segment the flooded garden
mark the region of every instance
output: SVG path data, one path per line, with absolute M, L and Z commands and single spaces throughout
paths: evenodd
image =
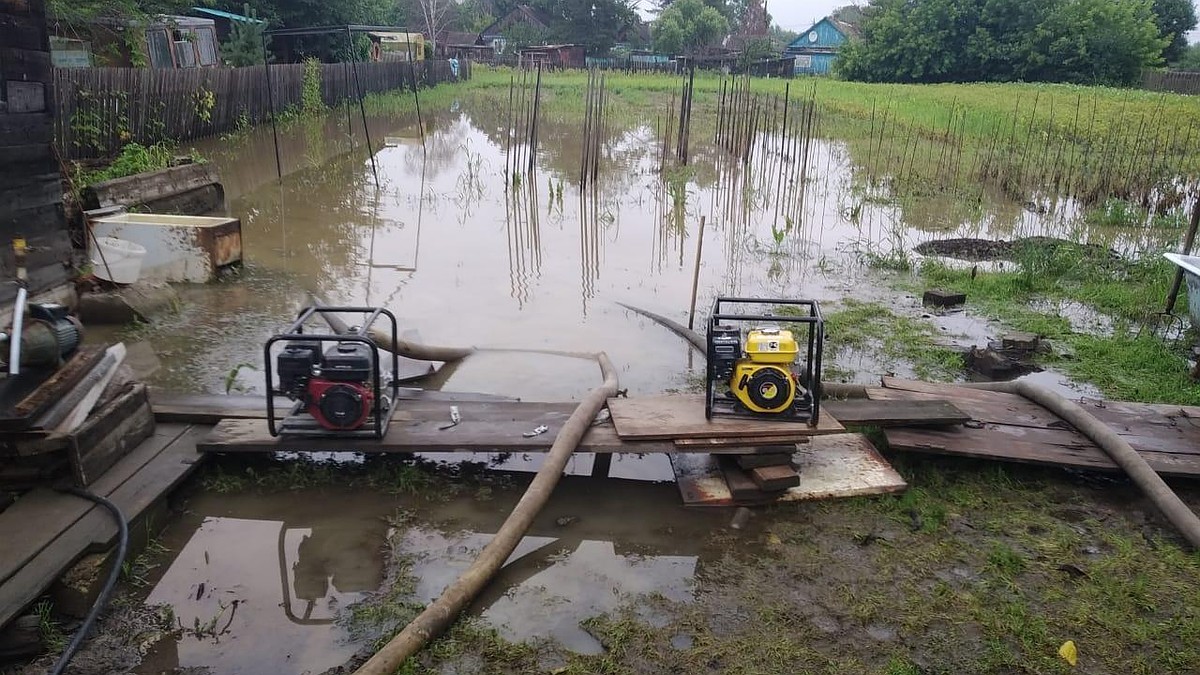
M 241 218 L 245 267 L 216 284 L 179 287 L 179 308 L 119 336 L 157 357 L 139 365 L 147 382 L 168 391 L 263 395 L 262 344 L 315 297 L 332 304 L 385 306 L 428 344 L 481 348 L 421 383 L 422 387 L 550 401 L 577 400 L 599 380 L 595 364 L 572 353 L 605 351 L 631 395 L 697 390 L 704 362 L 687 343 L 627 305 L 700 326 L 717 295 L 813 298 L 825 304 L 829 338 L 825 379 L 869 384 L 888 374 L 944 381 L 968 379 L 962 352 L 1017 328 L 1047 337 L 1052 347 L 1029 376 L 1070 396 L 1197 405 L 1200 389 L 1188 379 L 1188 319 L 1156 317 L 1174 275 L 1159 253 L 1176 248 L 1194 206 L 1200 107 L 1185 97 L 1064 87 L 988 86 L 896 87 L 729 78 L 608 75 L 602 85 L 584 74 L 531 75 L 477 68 L 473 81 L 421 92 L 419 119 L 411 92 L 370 97 L 364 125 L 350 107 L 270 126 L 193 144 L 221 173 L 229 214 Z M 1088 673 L 1185 673 L 1200 670 L 1200 563 L 1126 481 L 1092 474 L 890 455 L 911 487 L 904 495 L 768 507 L 740 529 L 729 528 L 730 511 L 683 508 L 665 456 L 619 456 L 608 479 L 587 478 L 591 457 L 575 457 L 554 498 L 467 619 L 401 672 L 1066 673 L 1058 646 L 1073 639 Z M 181 492 L 178 515 L 127 571 L 123 595 L 70 672 L 337 673 L 398 630 L 467 566 L 513 506 L 541 457 L 478 455 L 455 462 L 336 455 L 327 461 L 220 458 Z M 921 306 L 928 287 L 964 291 L 966 308 L 944 312 Z M 1179 494 L 1196 509 L 1200 491 L 1185 483 Z

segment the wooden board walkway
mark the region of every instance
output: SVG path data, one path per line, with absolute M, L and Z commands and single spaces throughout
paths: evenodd
M 41 594 L 66 570 L 87 551 L 105 549 L 115 541 L 117 528 L 108 512 L 89 501 L 46 488 L 38 488 L 27 493 L 0 514 L 0 611 L 0 626 L 5 625 Z M 194 470 L 203 458 L 195 449 L 195 442 L 205 430 L 185 425 L 159 425 L 151 436 L 113 466 L 88 487 L 92 492 L 109 498 L 121 508 L 127 519 L 134 521 Z
M 889 446 L 893 449 L 1099 470 L 1118 470 L 1116 466 L 1102 450 L 1068 424 L 1040 406 L 1018 395 L 948 385 L 884 378 L 882 387 L 868 390 L 869 398 L 880 401 L 949 400 L 973 418 L 973 423 L 949 429 L 898 428 L 885 430 Z M 1200 407 L 1091 400 L 1080 405 L 1125 438 L 1158 473 L 1177 476 L 1200 476 Z
M 151 403 L 157 422 L 213 425 L 225 419 L 266 419 L 266 396 L 203 394 L 181 394 L 153 390 L 151 394 Z M 403 387 L 398 390 L 400 400 L 442 403 L 449 405 L 466 402 L 474 403 L 487 402 L 515 402 L 519 400 L 512 397 L 491 394 L 448 392 Z M 277 396 L 275 406 L 282 415 L 293 403 L 283 396 Z
M 811 427 L 804 422 L 717 416 L 710 420 L 705 418 L 704 397 L 687 395 L 666 395 L 645 397 L 609 399 L 608 406 L 617 432 L 623 440 L 668 440 L 692 438 L 744 438 L 751 442 L 755 437 L 792 437 L 800 439 L 816 435 L 845 432 L 845 428 L 826 411 L 822 411 L 816 427 Z
M 800 485 L 779 494 L 764 494 L 735 499 L 720 465 L 720 458 L 710 455 L 678 454 L 670 457 L 684 504 L 699 506 L 724 506 L 783 501 L 801 501 L 892 493 L 904 490 L 907 486 L 904 480 L 877 451 L 867 438 L 860 434 L 834 434 L 814 437 L 809 443 L 799 445 L 793 459 L 799 467 Z

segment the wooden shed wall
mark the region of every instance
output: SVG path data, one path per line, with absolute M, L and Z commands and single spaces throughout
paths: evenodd
M 0 304 L 11 302 L 15 294 L 15 278 L 11 242 L 14 237 L 24 236 L 30 248 L 27 264 L 30 290 L 35 294 L 68 281 L 71 245 L 62 205 L 62 185 L 57 161 L 52 148 L 53 81 L 44 0 L 0 0 Z

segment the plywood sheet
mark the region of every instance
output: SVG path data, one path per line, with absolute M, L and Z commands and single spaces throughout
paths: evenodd
M 794 457 L 800 471 L 800 485 L 775 496 L 767 497 L 765 501 L 804 501 L 901 492 L 908 486 L 903 479 L 878 452 L 864 435 L 843 433 L 816 437 L 808 444 L 801 446 Z M 684 504 L 698 506 L 727 506 L 736 504 L 719 465 L 717 457 L 709 455 L 674 455 L 670 457 Z
M 667 395 L 663 396 L 609 399 L 608 405 L 619 436 L 624 440 L 655 440 L 689 438 L 743 438 L 770 437 L 774 439 L 807 437 L 816 435 L 844 432 L 844 427 L 823 409 L 818 424 L 813 428 L 803 422 L 729 417 L 715 417 L 711 420 L 706 419 L 704 413 L 704 400 L 702 396 Z

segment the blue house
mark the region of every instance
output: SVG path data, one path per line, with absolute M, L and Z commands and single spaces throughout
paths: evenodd
M 784 57 L 795 57 L 794 74 L 821 75 L 829 74 L 838 51 L 848 40 L 858 37 L 858 31 L 855 26 L 827 16 L 816 23 L 785 48 Z

